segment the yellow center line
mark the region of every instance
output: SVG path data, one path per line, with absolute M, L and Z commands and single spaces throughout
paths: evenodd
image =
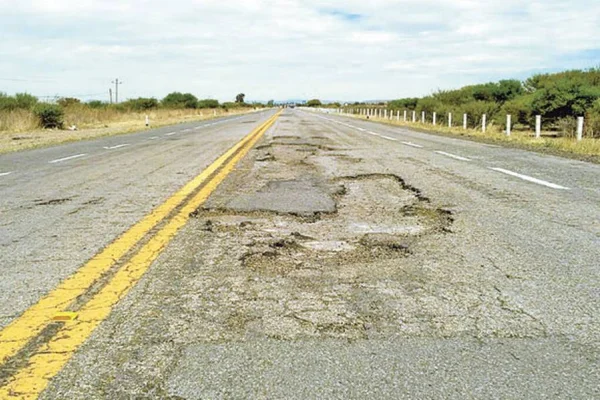
M 67 322 L 49 342 L 41 347 L 30 359 L 26 367 L 10 378 L 6 385 L 0 388 L 0 397 L 36 398 L 47 385 L 50 379 L 59 372 L 74 352 L 87 338 L 101 321 L 106 318 L 115 304 L 133 287 L 164 248 L 189 218 L 189 214 L 200 206 L 234 167 L 237 162 L 244 156 L 274 122 L 279 114 L 276 114 L 213 163 L 202 173 L 91 260 L 34 306 L 30 308 L 20 317 L 0 332 L 0 360 L 4 361 L 13 356 L 28 342 L 43 330 L 57 312 L 62 311 L 78 296 L 84 293 L 96 280 L 133 247 L 154 227 L 183 202 L 196 189 L 212 175 L 218 173 L 194 196 L 120 269 L 106 286 L 78 311 L 78 319 Z

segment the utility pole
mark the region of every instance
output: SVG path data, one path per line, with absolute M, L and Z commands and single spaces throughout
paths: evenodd
M 115 104 L 118 104 L 118 89 L 120 84 L 122 84 L 124 83 L 117 78 L 113 81 L 111 82 L 115 84 Z
M 112 88 L 109 88 L 109 92 L 110 104 L 114 104 L 113 103 Z

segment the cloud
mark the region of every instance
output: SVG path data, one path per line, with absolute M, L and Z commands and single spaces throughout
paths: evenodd
M 167 2 L 155 0 L 65 0 L 18 2 L 14 0 L 0 0 L 0 21 L 4 42 L 0 50 L 0 87 L 0 91 L 26 91 L 40 95 L 108 92 L 110 81 L 117 77 L 125 81 L 121 92 L 125 97 L 146 96 L 160 97 L 173 90 L 190 91 L 199 96 L 230 100 L 240 91 L 247 93 L 249 99 L 316 97 L 345 100 L 401 97 L 427 94 L 432 90 L 497 79 L 524 76 L 532 72 L 599 65 L 600 53 L 597 38 L 600 34 L 600 2 L 588 0 L 574 0 L 568 3 L 561 0 L 484 2 L 472 0 L 348 0 L 344 2 L 324 0 L 318 2 L 285 0 L 172 0 Z M 49 80 L 35 81 L 35 76 L 44 76 Z

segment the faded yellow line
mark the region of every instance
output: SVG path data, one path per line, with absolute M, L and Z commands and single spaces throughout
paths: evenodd
M 63 311 L 78 297 L 87 291 L 89 287 L 105 273 L 114 266 L 116 262 L 136 245 L 158 224 L 174 210 L 181 205 L 184 200 L 199 187 L 220 167 L 234 154 L 254 139 L 256 135 L 260 135 L 266 125 L 272 123 L 272 117 L 252 132 L 221 156 L 205 170 L 123 234 L 85 264 L 72 275 L 61 283 L 53 290 L 28 309 L 18 318 L 13 321 L 0 332 L 0 365 L 15 355 L 32 339 L 38 335 L 48 325 L 55 313 Z

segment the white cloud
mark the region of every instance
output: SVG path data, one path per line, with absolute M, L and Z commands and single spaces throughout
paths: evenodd
M 0 81 L 0 90 L 12 92 L 25 90 L 40 95 L 94 93 L 106 93 L 111 80 L 118 76 L 126 82 L 122 89 L 123 96 L 162 96 L 173 90 L 191 91 L 201 97 L 213 96 L 226 101 L 242 90 L 252 99 L 315 97 L 341 100 L 387 98 L 427 94 L 437 88 L 454 87 L 479 81 L 525 76 L 529 71 L 582 67 L 578 53 L 595 50 L 599 59 L 600 2 L 588 0 L 504 1 L 484 2 L 472 0 L 350 0 L 346 1 L 240 0 L 170 0 L 62 0 L 21 2 L 17 0 L 0 0 L 0 31 L 4 39 L 0 52 L 0 77 L 26 79 L 32 82 Z M 39 76 L 48 77 L 43 82 L 31 78 Z

